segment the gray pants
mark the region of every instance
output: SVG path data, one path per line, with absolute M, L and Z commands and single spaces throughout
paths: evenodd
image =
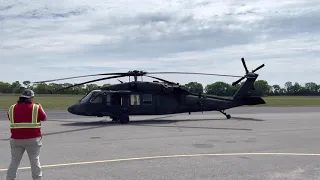
M 40 148 L 42 147 L 42 143 L 41 138 L 35 138 L 31 139 L 24 139 L 22 140 L 10 139 L 11 151 L 11 161 L 7 172 L 7 176 L 6 180 L 16 180 L 17 172 L 19 166 L 25 150 L 27 152 L 30 162 L 33 180 L 41 180 L 42 174 L 39 158 L 40 154 Z

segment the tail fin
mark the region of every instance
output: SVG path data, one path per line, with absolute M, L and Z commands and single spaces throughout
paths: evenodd
M 254 74 L 255 75 L 248 76 L 246 77 L 247 79 L 243 84 L 233 96 L 232 99 L 236 100 L 241 99 L 247 98 L 247 97 L 251 96 L 251 95 L 255 89 L 254 84 L 255 80 L 257 79 L 258 75 Z
M 231 84 L 234 86 L 240 82 L 244 79 L 247 78 L 247 79 L 244 83 L 239 89 L 233 96 L 232 99 L 237 100 L 242 100 L 246 99 L 250 101 L 249 98 L 255 89 L 254 84 L 258 76 L 259 75 L 254 73 L 265 65 L 263 64 L 251 72 L 248 71 L 244 58 L 243 58 L 241 59 L 246 72 L 245 76 L 244 76 L 238 80 Z M 264 102 L 263 99 L 262 101 Z M 259 102 L 261 102 L 260 100 Z

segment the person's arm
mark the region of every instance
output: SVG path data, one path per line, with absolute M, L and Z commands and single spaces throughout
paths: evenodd
M 38 115 L 38 119 L 41 121 L 46 121 L 47 120 L 47 116 L 45 112 L 40 104 L 38 104 L 39 106 Z
M 7 116 L 9 121 L 11 121 L 10 116 L 9 114 L 10 110 L 11 107 L 10 107 L 7 112 Z

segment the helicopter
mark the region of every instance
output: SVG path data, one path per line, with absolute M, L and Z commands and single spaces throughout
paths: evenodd
M 127 124 L 130 120 L 129 116 L 136 115 L 162 115 L 184 113 L 211 111 L 218 111 L 225 115 L 227 119 L 231 119 L 231 115 L 224 112 L 228 109 L 246 105 L 257 105 L 266 103 L 261 97 L 251 96 L 255 88 L 254 83 L 259 76 L 255 72 L 265 66 L 263 64 L 249 73 L 244 58 L 240 58 L 245 70 L 245 75 L 241 76 L 217 74 L 189 72 L 148 72 L 136 70 L 130 71 L 123 73 L 108 73 L 79 76 L 34 82 L 35 83 L 41 83 L 92 76 L 114 75 L 115 76 L 101 78 L 73 85 L 56 90 L 55 92 L 62 90 L 89 83 L 110 79 L 130 76 L 134 76 L 134 81 L 124 82 L 120 81 L 120 83 L 93 90 L 87 94 L 76 103 L 67 108 L 68 112 L 75 115 L 100 117 L 109 116 L 112 120 L 121 124 Z M 233 77 L 238 77 L 239 79 L 232 83 L 232 87 L 236 85 L 246 78 L 245 82 L 242 84 L 232 97 L 222 97 L 211 95 L 194 93 L 187 90 L 178 83 L 168 81 L 164 79 L 148 75 L 151 74 L 188 74 L 211 75 Z M 147 82 L 149 81 L 137 81 L 140 76 L 144 76 L 157 79 L 157 81 Z

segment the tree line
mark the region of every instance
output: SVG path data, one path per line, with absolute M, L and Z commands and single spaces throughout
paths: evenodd
M 288 81 L 282 86 L 277 84 L 271 85 L 265 80 L 257 80 L 255 83 L 255 90 L 254 95 L 263 96 L 279 96 L 288 95 L 311 96 L 315 96 L 320 95 L 320 85 L 313 82 L 303 84 L 295 83 Z M 51 91 L 69 86 L 74 84 L 68 83 L 43 83 L 35 85 L 31 85 L 30 81 L 22 81 L 24 82 L 16 81 L 12 83 L 4 82 L 0 82 L 0 93 L 7 94 L 14 94 L 21 93 L 25 87 L 31 89 L 38 94 L 49 94 Z M 224 96 L 232 96 L 238 89 L 243 83 L 243 82 L 235 86 L 221 81 L 218 81 L 208 85 L 204 86 L 200 83 L 196 82 L 190 82 L 183 85 L 183 88 L 195 93 L 201 93 L 213 95 Z M 94 84 L 88 84 L 86 85 L 78 86 L 71 88 L 58 92 L 58 94 L 86 94 L 92 90 L 102 88 L 100 87 L 111 85 L 109 84 L 105 84 L 101 86 Z

